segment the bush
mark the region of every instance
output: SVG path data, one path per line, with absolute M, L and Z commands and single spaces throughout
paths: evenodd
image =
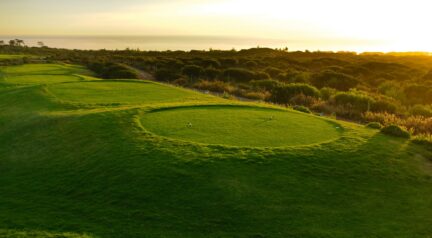
M 281 83 L 275 80 L 253 80 L 252 82 L 251 80 L 251 85 L 256 88 L 259 89 L 264 89 L 269 91 L 273 90 L 276 86 L 280 85 Z
M 89 69 L 90 69 L 95 72 L 101 77 L 105 79 L 138 79 L 139 75 L 133 70 L 126 66 L 122 64 L 114 63 L 106 63 L 98 62 L 96 63 L 92 63 L 88 65 Z
M 406 96 L 407 100 L 411 105 L 416 104 L 431 104 L 432 102 L 432 96 L 431 98 L 432 92 L 432 87 L 423 85 L 419 85 L 415 84 L 416 85 L 410 85 L 404 88 L 404 93 Z
M 193 87 L 202 90 L 207 90 L 213 92 L 217 92 L 222 93 L 226 92 L 228 93 L 232 93 L 235 89 L 234 87 L 227 83 L 219 81 L 201 81 L 193 85 Z
M 265 72 L 270 75 L 270 76 L 274 78 L 278 76 L 280 74 L 284 73 L 283 71 L 277 68 L 273 67 L 269 67 L 265 69 Z
M 305 84 L 283 84 L 275 87 L 272 91 L 272 101 L 276 103 L 284 104 L 288 104 L 293 97 L 297 95 L 302 94 L 306 96 L 317 98 L 321 95 L 320 94 L 319 90 L 312 86 Z
M 227 79 L 229 81 L 248 82 L 254 79 L 255 77 L 255 73 L 246 69 L 238 68 L 230 68 L 226 70 L 225 70 L 223 74 Z
M 324 71 L 314 75 L 310 79 L 313 85 L 319 88 L 328 87 L 334 88 L 338 90 L 345 91 L 349 90 L 349 89 L 353 88 L 359 84 L 359 80 L 349 75 L 332 71 L 330 70 L 326 70 Z
M 388 100 L 378 99 L 374 102 L 372 102 L 370 109 L 372 111 L 377 112 L 381 112 L 396 113 L 398 107 L 395 103 Z
M 377 122 L 371 122 L 367 124 L 366 123 L 366 127 L 376 129 L 381 129 L 383 127 L 381 123 Z
M 411 136 L 409 132 L 403 128 L 397 125 L 390 125 L 381 129 L 381 132 L 384 134 L 397 137 L 404 138 L 410 138 L 410 136 Z
M 295 105 L 293 108 L 294 110 L 310 114 L 311 112 L 309 109 L 309 108 L 299 105 Z
M 245 63 L 245 66 L 249 68 L 254 68 L 258 66 L 258 63 L 254 61 L 249 61 Z
M 216 80 L 214 79 L 218 78 L 221 73 L 221 71 L 217 69 L 213 68 L 208 68 L 204 70 L 204 74 L 206 78 L 207 79 L 212 80 Z
M 337 90 L 332 88 L 326 87 L 320 89 L 321 98 L 325 100 L 329 100 L 331 97 L 337 93 Z
M 374 102 L 373 98 L 370 97 L 364 94 L 353 91 L 351 92 L 341 92 L 336 94 L 333 98 L 333 102 L 337 105 L 346 107 L 347 109 L 351 109 L 360 112 L 366 112 Z
M 255 75 L 255 79 L 260 80 L 270 79 L 270 75 L 264 72 L 256 72 Z
M 176 80 L 181 77 L 180 76 L 176 71 L 171 70 L 162 68 L 162 69 L 157 70 L 155 73 L 155 79 L 159 81 L 167 81 L 167 82 Z
M 409 111 L 411 115 L 415 116 L 432 117 L 432 108 L 430 106 L 420 105 L 416 105 L 409 110 Z
M 183 66 L 182 71 L 183 75 L 185 75 L 192 79 L 196 79 L 200 77 L 201 76 L 203 72 L 203 68 L 199 66 L 195 65 L 188 65 L 184 67 Z

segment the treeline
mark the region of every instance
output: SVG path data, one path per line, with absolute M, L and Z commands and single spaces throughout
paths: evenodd
M 358 54 L 351 52 L 292 52 L 263 48 L 259 48 L 237 51 L 233 50 L 229 51 L 212 50 L 208 51 L 166 51 L 162 52 L 130 50 L 114 51 L 101 50 L 97 51 L 66 50 L 43 47 L 36 48 L 9 46 L 0 46 L 0 53 L 17 53 L 43 55 L 49 60 L 84 64 L 104 78 L 137 78 L 137 73 L 131 67 L 153 74 L 157 80 L 188 87 L 274 103 L 300 108 L 306 108 L 316 113 L 332 115 L 347 119 L 365 122 L 378 121 L 384 124 L 397 123 L 417 134 L 432 134 L 432 57 L 426 53 L 370 53 Z

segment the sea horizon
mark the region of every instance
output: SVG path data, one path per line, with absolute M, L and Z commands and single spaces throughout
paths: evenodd
M 356 40 L 348 41 L 341 45 L 341 40 L 335 39 L 319 39 L 306 41 L 301 39 L 283 39 L 252 37 L 228 36 L 192 35 L 39 35 L 0 35 L 0 40 L 6 41 L 17 38 L 23 40 L 27 46 L 38 46 L 38 42 L 43 42 L 45 46 L 53 48 L 85 50 L 102 50 L 100 49 L 113 50 L 136 49 L 147 51 L 174 51 L 179 50 L 183 51 L 196 50 L 230 50 L 234 49 L 237 50 L 254 48 L 258 47 L 265 48 L 287 48 L 291 51 L 302 51 L 306 50 L 315 51 L 348 51 L 361 53 L 374 51 L 385 52 L 393 51 L 382 46 L 382 42 L 376 42 L 371 46 L 369 41 Z

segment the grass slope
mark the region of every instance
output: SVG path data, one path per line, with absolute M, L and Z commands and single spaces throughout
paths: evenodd
M 0 236 L 13 237 L 42 237 L 46 234 L 68 237 L 313 237 L 429 237 L 432 232 L 432 179 L 431 153 L 404 140 L 385 136 L 374 130 L 338 121 L 344 129 L 337 139 L 326 143 L 280 148 L 228 147 L 220 145 L 208 145 L 169 139 L 147 132 L 145 123 L 138 123 L 150 111 L 167 105 L 156 103 L 160 98 L 155 91 L 152 97 L 125 98 L 124 94 L 109 94 L 112 101 L 142 104 L 142 108 L 123 105 L 112 107 L 98 106 L 73 109 L 52 97 L 52 86 L 35 85 L 24 87 L 0 87 Z M 68 97 L 87 103 L 98 103 L 100 99 L 92 99 L 93 88 L 87 96 L 71 88 Z M 168 117 L 174 121 L 191 116 L 183 111 Z M 137 87 L 137 82 L 131 82 L 131 88 L 140 88 L 144 94 L 149 83 L 142 83 L 142 87 Z M 202 95 L 203 102 L 216 104 L 223 102 Z M 195 100 L 172 103 L 181 106 L 199 103 Z M 308 124 L 309 117 L 302 117 L 303 122 Z M 168 90 L 157 84 L 162 93 Z M 75 87 L 76 83 L 59 84 Z M 144 106 L 143 100 L 150 100 L 150 104 Z

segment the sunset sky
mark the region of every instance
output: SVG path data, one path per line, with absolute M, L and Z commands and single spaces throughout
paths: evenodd
M 430 29 L 432 2 L 427 0 L 354 0 L 268 0 L 264 1 L 250 0 L 120 0 L 0 0 L 0 35 L 16 36 L 23 35 L 197 35 L 253 37 L 304 41 L 318 47 L 323 42 L 339 42 L 343 45 L 348 43 L 378 47 L 383 50 L 416 51 L 432 51 L 432 33 Z

